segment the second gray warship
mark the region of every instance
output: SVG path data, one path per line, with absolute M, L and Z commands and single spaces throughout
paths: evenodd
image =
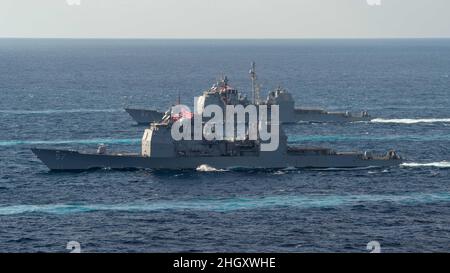
M 288 145 L 287 138 L 279 122 L 277 127 L 278 145 L 273 150 L 265 150 L 261 148 L 267 143 L 259 136 L 255 139 L 250 139 L 246 131 L 244 137 L 239 139 L 234 137 L 217 140 L 209 140 L 203 136 L 199 139 L 192 138 L 176 140 L 173 136 L 172 128 L 177 121 L 185 121 L 189 124 L 196 119 L 195 114 L 179 115 L 174 116 L 173 111 L 167 111 L 161 122 L 153 123 L 146 129 L 142 138 L 141 152 L 136 154 L 130 153 L 109 153 L 105 146 L 100 145 L 96 152 L 34 148 L 33 152 L 50 170 L 63 171 L 85 170 L 102 168 L 119 169 L 159 169 L 166 170 L 197 169 L 203 166 L 216 169 L 244 168 L 251 169 L 317 168 L 343 168 L 384 167 L 402 164 L 402 159 L 394 151 L 390 151 L 383 155 L 376 155 L 369 152 L 337 152 L 331 149 L 325 148 L 294 146 Z M 204 93 L 197 102 L 200 109 L 204 109 L 209 105 L 215 105 L 219 102 L 223 103 L 223 95 L 231 101 L 245 100 L 233 89 L 228 88 L 219 92 L 213 91 Z M 205 125 L 202 120 L 200 125 L 203 132 Z M 281 107 L 275 106 L 277 116 Z M 273 125 L 275 121 L 271 120 L 267 123 Z
M 316 123 L 335 122 L 345 122 L 368 121 L 373 119 L 366 110 L 359 113 L 341 112 L 330 112 L 322 109 L 296 108 L 294 99 L 290 93 L 280 87 L 269 93 L 265 101 L 260 101 L 260 86 L 257 82 L 255 63 L 253 63 L 250 72 L 252 83 L 252 100 L 247 100 L 245 96 L 240 95 L 241 99 L 236 102 L 226 101 L 227 104 L 239 103 L 244 105 L 253 104 L 257 105 L 261 104 L 274 105 L 279 105 L 281 110 L 280 115 L 280 122 L 283 123 L 310 122 Z M 151 123 L 161 121 L 165 113 L 155 110 L 147 109 L 125 108 L 126 112 L 132 117 L 135 122 L 142 125 L 148 125 Z M 211 92 L 222 93 L 229 88 L 227 79 L 222 78 L 221 81 L 212 86 L 206 93 L 213 93 Z M 240 94 L 235 88 L 231 90 Z

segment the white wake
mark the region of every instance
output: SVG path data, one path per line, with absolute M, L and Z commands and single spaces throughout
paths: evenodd
M 379 118 L 371 120 L 372 123 L 388 123 L 407 124 L 427 123 L 450 123 L 450 118 L 443 118 L 437 119 L 439 118 L 419 119 L 386 119 Z
M 422 163 L 413 163 L 415 162 L 409 163 L 404 163 L 400 166 L 413 168 L 422 167 L 426 167 L 445 168 L 450 168 L 450 162 L 446 161 L 442 161 L 440 162 Z

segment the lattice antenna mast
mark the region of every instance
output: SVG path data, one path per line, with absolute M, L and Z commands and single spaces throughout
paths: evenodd
M 176 105 L 180 105 L 181 103 L 180 91 L 179 93 L 178 91 L 178 95 Z
M 256 66 L 255 62 L 252 62 L 251 64 L 251 68 L 249 72 L 252 82 L 252 101 L 255 105 L 259 104 L 260 98 L 260 87 L 258 83 L 257 84 Z

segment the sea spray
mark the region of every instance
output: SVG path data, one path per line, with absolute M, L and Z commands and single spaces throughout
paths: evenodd
M 201 172 L 221 172 L 226 171 L 222 169 L 218 169 L 213 167 L 206 164 L 203 164 L 199 166 L 196 169 L 196 171 Z

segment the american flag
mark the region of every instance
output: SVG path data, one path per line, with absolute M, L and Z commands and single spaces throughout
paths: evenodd
M 176 114 L 172 114 L 171 117 L 173 121 L 176 121 L 183 118 L 188 119 L 192 119 L 194 115 L 193 113 L 184 108 L 182 108 L 180 112 Z

